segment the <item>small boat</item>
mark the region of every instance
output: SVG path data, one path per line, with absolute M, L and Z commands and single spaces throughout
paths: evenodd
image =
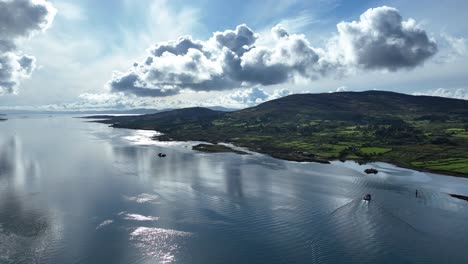
M 166 157 L 166 154 L 160 153 L 158 153 L 158 157 Z
M 364 201 L 371 201 L 371 195 L 370 194 L 366 194 L 363 198 Z
M 378 172 L 378 170 L 374 168 L 367 168 L 369 169 L 365 169 L 364 172 L 367 174 L 377 174 Z

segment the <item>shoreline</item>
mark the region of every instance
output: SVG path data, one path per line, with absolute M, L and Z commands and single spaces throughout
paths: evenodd
M 435 170 L 417 167 L 413 167 L 405 164 L 394 161 L 388 160 L 382 159 L 384 160 L 377 160 L 374 162 L 382 162 L 394 165 L 401 168 L 404 168 L 413 170 L 426 173 L 430 173 L 435 174 L 449 176 L 460 178 L 464 178 L 468 179 L 468 174 L 461 173 L 449 171 Z
M 193 148 L 191 149 L 193 150 L 206 153 L 233 153 L 241 155 L 248 155 L 249 153 L 231 148 L 231 147 L 220 144 L 208 144 L 202 143 L 191 147 Z
M 292 150 L 286 151 L 283 149 L 268 149 L 250 144 L 231 142 L 225 142 L 203 137 L 198 139 L 194 138 L 188 138 L 181 135 L 174 135 L 162 134 L 152 138 L 153 140 L 164 141 L 183 141 L 187 142 L 191 141 L 204 142 L 215 145 L 219 143 L 228 143 L 235 147 L 243 148 L 251 152 L 267 155 L 274 158 L 282 160 L 298 162 L 312 162 L 324 164 L 330 164 L 332 161 L 341 160 L 335 157 L 331 158 L 323 158 L 310 153 Z M 383 159 L 374 158 L 366 160 L 353 158 L 347 158 L 343 161 L 349 160 L 364 164 L 375 162 L 383 162 L 394 165 L 398 167 L 409 169 L 417 171 L 455 177 L 468 179 L 468 174 L 464 173 L 449 171 L 428 169 L 409 165 L 398 161 L 381 158 Z M 158 130 L 142 127 L 127 127 L 121 124 L 117 123 L 108 116 L 107 119 L 93 120 L 88 122 L 94 122 L 108 125 L 113 128 L 118 128 L 133 129 L 157 131 Z
M 326 159 L 305 154 L 305 155 L 301 152 L 294 151 L 288 152 L 281 152 L 275 153 L 274 150 L 258 149 L 253 149 L 248 146 L 244 146 L 235 144 L 231 142 L 226 142 L 236 147 L 243 148 L 251 152 L 257 153 L 270 156 L 270 157 L 282 160 L 298 162 L 311 162 L 325 164 L 331 164 L 332 161 L 353 161 L 364 164 L 376 162 L 382 162 L 394 165 L 401 168 L 410 169 L 416 171 L 460 178 L 468 179 L 468 174 L 461 173 L 448 171 L 434 170 L 411 166 L 397 161 L 384 159 L 373 159 L 367 160 L 348 158 L 341 160 L 336 158 L 330 159 Z M 222 142 L 211 142 L 204 140 L 191 140 L 175 139 L 163 134 L 159 136 L 154 137 L 153 140 L 166 141 L 199 141 L 206 142 L 210 144 L 216 145 Z M 206 151 L 206 153 L 218 153 L 216 152 L 212 152 Z M 117 129 L 121 127 L 116 127 L 110 126 Z M 236 151 L 228 151 L 234 153 Z
M 394 165 L 401 168 L 422 172 L 455 177 L 468 179 L 468 174 L 456 172 L 436 170 L 426 169 L 423 168 L 410 166 L 397 161 L 384 159 L 373 159 L 367 160 L 348 158 L 341 160 L 336 158 L 330 159 L 326 159 L 302 155 L 298 153 L 293 152 L 285 153 L 277 154 L 279 153 L 270 153 L 270 151 L 263 151 L 256 149 L 252 149 L 247 146 L 240 146 L 233 143 L 227 142 L 227 143 L 237 147 L 243 148 L 249 151 L 260 154 L 267 155 L 273 158 L 282 160 L 298 162 L 311 162 L 325 164 L 331 164 L 332 161 L 345 161 L 349 160 L 364 164 L 375 162 L 382 162 Z M 174 140 L 174 139 L 164 135 L 153 138 L 153 140 L 168 141 L 185 141 L 187 142 L 196 140 Z M 210 142 L 204 141 L 206 142 L 215 145 L 220 142 Z M 210 153 L 216 153 L 215 151 Z

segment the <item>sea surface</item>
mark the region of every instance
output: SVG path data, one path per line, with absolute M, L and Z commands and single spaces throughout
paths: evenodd
M 0 122 L 0 263 L 280 263 L 468 263 L 468 202 L 450 197 L 448 193 L 468 195 L 468 179 L 418 172 L 383 163 L 360 165 L 353 162 L 334 162 L 330 164 L 301 163 L 278 160 L 264 155 L 208 154 L 192 151 L 193 142 L 156 142 L 149 138 L 157 132 L 110 128 L 106 125 L 68 116 L 31 116 L 9 116 L 7 122 Z M 377 175 L 367 175 L 362 171 L 372 166 L 380 171 Z M 361 199 L 367 193 L 372 194 L 372 202 L 366 202 Z M 164 153 L 168 156 L 160 159 L 157 153 Z M 417 188 L 420 196 L 414 196 Z

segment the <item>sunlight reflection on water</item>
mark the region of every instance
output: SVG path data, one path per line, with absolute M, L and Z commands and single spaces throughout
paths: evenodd
M 158 196 L 160 195 L 154 194 L 143 193 L 139 195 L 132 197 L 125 196 L 126 199 L 130 201 L 133 201 L 137 203 L 158 203 L 160 197 Z
M 148 130 L 135 130 L 131 135 L 123 137 L 124 139 L 129 141 L 134 144 L 139 145 L 154 145 L 155 142 L 152 138 L 156 136 L 162 135 L 163 134 L 156 131 Z
M 137 227 L 130 235 L 130 239 L 135 242 L 135 244 L 144 254 L 153 258 L 157 260 L 161 263 L 172 263 L 174 260 L 175 254 L 179 249 L 180 245 L 177 239 L 192 236 L 192 233 L 169 229 L 157 228 L 141 227 Z

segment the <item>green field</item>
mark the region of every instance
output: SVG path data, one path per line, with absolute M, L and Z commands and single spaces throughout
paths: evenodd
M 365 148 L 361 148 L 361 151 L 366 154 L 376 155 L 381 154 L 383 154 L 392 151 L 392 149 L 391 148 L 379 147 L 363 147 Z
M 447 159 L 433 160 L 418 162 L 413 162 L 411 163 L 412 165 L 417 167 L 426 168 L 439 171 L 453 171 L 468 174 L 468 159 L 466 158 L 449 158 Z

